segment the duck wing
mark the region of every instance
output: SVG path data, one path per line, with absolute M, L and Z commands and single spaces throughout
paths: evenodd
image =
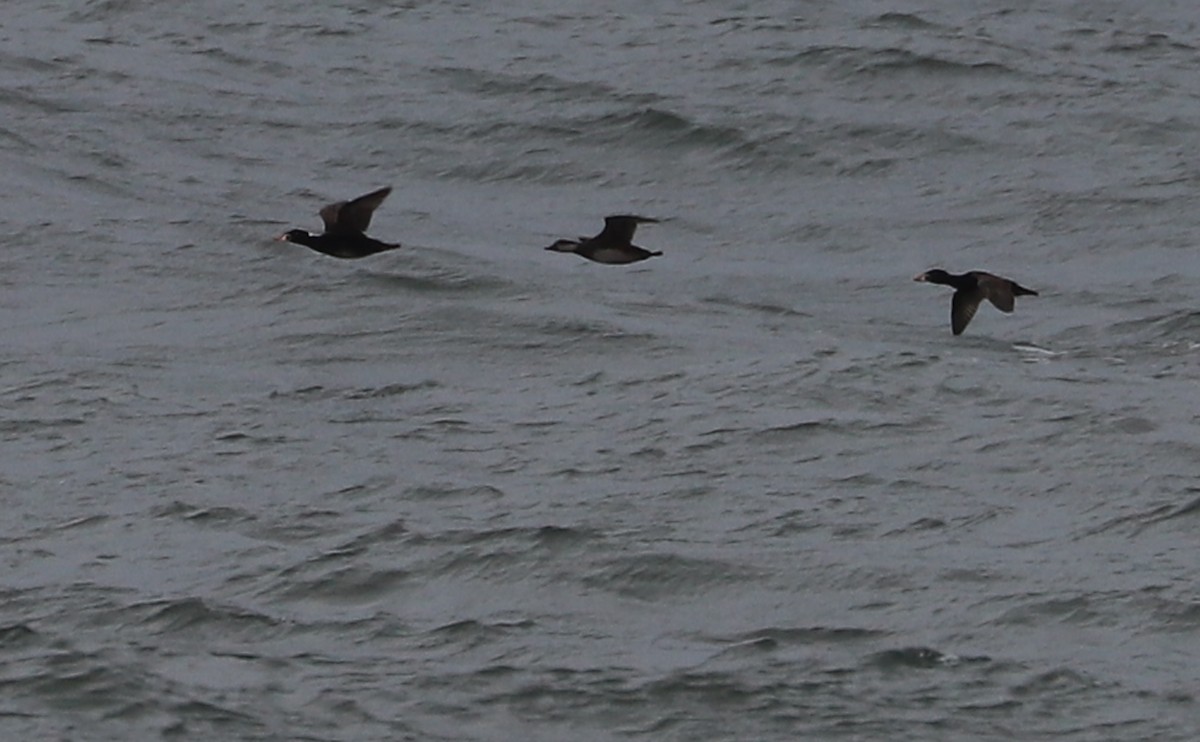
M 613 215 L 605 218 L 605 228 L 593 239 L 603 241 L 610 244 L 630 245 L 639 223 L 657 223 L 657 219 L 632 215 Z
M 343 201 L 330 204 L 321 209 L 319 213 L 325 224 L 325 232 L 330 233 L 364 233 L 369 226 L 372 214 L 390 193 L 392 187 L 385 187 L 348 201 Z
M 1013 312 L 1017 285 L 1011 280 L 983 272 L 976 272 L 976 276 L 979 289 L 983 297 L 989 301 L 999 310 L 1006 313 Z
M 952 298 L 951 311 L 951 319 L 952 331 L 954 335 L 960 335 L 965 329 L 977 311 L 984 295 L 980 289 L 960 289 L 955 292 Z

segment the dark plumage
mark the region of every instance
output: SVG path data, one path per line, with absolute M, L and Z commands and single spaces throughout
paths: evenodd
M 972 271 L 959 275 L 951 274 L 941 269 L 933 269 L 916 276 L 913 280 L 951 286 L 956 289 L 952 298 L 951 311 L 951 327 L 954 335 L 960 335 L 974 316 L 981 302 L 986 299 L 1002 312 L 1011 313 L 1014 308 L 1014 300 L 1016 296 L 1029 295 L 1037 296 L 1037 292 L 1024 287 L 1011 280 L 981 271 Z
M 388 250 L 399 248 L 400 244 L 385 243 L 369 237 L 365 234 L 373 213 L 391 191 L 391 187 L 385 187 L 349 201 L 343 201 L 330 204 L 321 209 L 319 214 L 324 222 L 325 230 L 323 234 L 315 235 L 300 229 L 292 229 L 276 239 L 303 245 L 323 254 L 345 259 L 361 258 Z
M 560 239 L 544 249 L 551 251 L 573 253 L 595 262 L 612 265 L 633 263 L 664 254 L 658 251 L 652 252 L 631 244 L 632 238 L 639 223 L 658 223 L 657 219 L 631 215 L 614 215 L 605 218 L 605 228 L 597 235 L 590 238 L 582 237 L 577 240 Z

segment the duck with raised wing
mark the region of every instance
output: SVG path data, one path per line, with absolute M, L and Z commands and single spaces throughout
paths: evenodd
M 657 219 L 632 215 L 614 215 L 606 217 L 604 229 L 594 237 L 582 237 L 577 240 L 560 239 L 544 249 L 557 252 L 573 253 L 592 261 L 604 264 L 615 265 L 634 263 L 664 254 L 659 251 L 652 252 L 632 244 L 632 238 L 639 223 L 658 223 Z
M 342 201 L 330 204 L 321 209 L 319 213 L 325 225 L 324 234 L 315 235 L 300 229 L 293 229 L 279 236 L 277 240 L 297 243 L 324 254 L 343 259 L 355 259 L 398 248 L 400 244 L 385 243 L 367 236 L 365 232 L 369 225 L 373 213 L 391 191 L 391 187 L 386 187 L 348 201 Z

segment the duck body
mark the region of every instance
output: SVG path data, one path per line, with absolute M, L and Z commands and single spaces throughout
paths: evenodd
M 385 243 L 362 234 L 312 234 L 302 229 L 293 229 L 278 238 L 279 240 L 291 242 L 305 246 L 317 252 L 341 259 L 357 259 L 401 247 L 398 243 Z
M 914 277 L 915 281 L 951 286 L 955 289 L 951 304 L 951 327 L 953 335 L 960 335 L 974 316 L 979 306 L 985 299 L 1002 312 L 1011 313 L 1015 305 L 1015 297 L 1025 295 L 1037 296 L 1037 292 L 1022 286 L 1016 282 L 984 271 L 972 271 L 962 274 L 951 274 L 942 269 L 932 269 Z
M 638 262 L 652 257 L 664 255 L 661 251 L 650 251 L 634 245 L 618 247 L 598 245 L 591 239 L 579 240 L 561 239 L 545 249 L 552 251 L 573 253 L 592 261 L 609 265 L 618 265 Z
M 325 231 L 321 234 L 312 234 L 302 229 L 293 229 L 281 235 L 276 239 L 303 245 L 323 254 L 342 259 L 356 259 L 401 247 L 400 243 L 386 243 L 367 236 L 365 232 L 369 225 L 373 212 L 391 192 L 391 187 L 385 187 L 348 201 L 342 201 L 330 204 L 321 209 L 319 213 L 325 225 Z
M 639 223 L 657 223 L 657 219 L 632 215 L 613 215 L 605 218 L 605 228 L 594 237 L 582 237 L 578 239 L 559 239 L 545 249 L 549 251 L 572 253 L 594 262 L 609 265 L 619 265 L 637 262 L 653 257 L 663 255 L 661 251 L 650 251 L 632 244 L 632 238 Z

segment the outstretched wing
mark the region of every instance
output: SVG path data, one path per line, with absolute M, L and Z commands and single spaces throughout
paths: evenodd
M 327 205 L 319 213 L 325 224 L 325 232 L 330 233 L 364 233 L 367 229 L 374 211 L 392 191 L 391 187 L 385 187 L 352 200 L 339 202 Z
M 1011 313 L 1014 308 L 1014 283 L 1007 279 L 980 271 L 973 274 L 977 277 L 978 289 L 982 297 L 987 299 L 999 310 L 1006 313 Z
M 953 293 L 951 309 L 951 319 L 952 331 L 954 335 L 960 335 L 965 329 L 975 314 L 983 297 L 979 290 L 960 290 Z
M 650 218 L 633 215 L 613 215 L 605 218 L 605 226 L 601 233 L 592 239 L 601 240 L 609 244 L 626 245 L 631 243 L 637 227 L 638 223 L 657 223 L 657 219 Z

